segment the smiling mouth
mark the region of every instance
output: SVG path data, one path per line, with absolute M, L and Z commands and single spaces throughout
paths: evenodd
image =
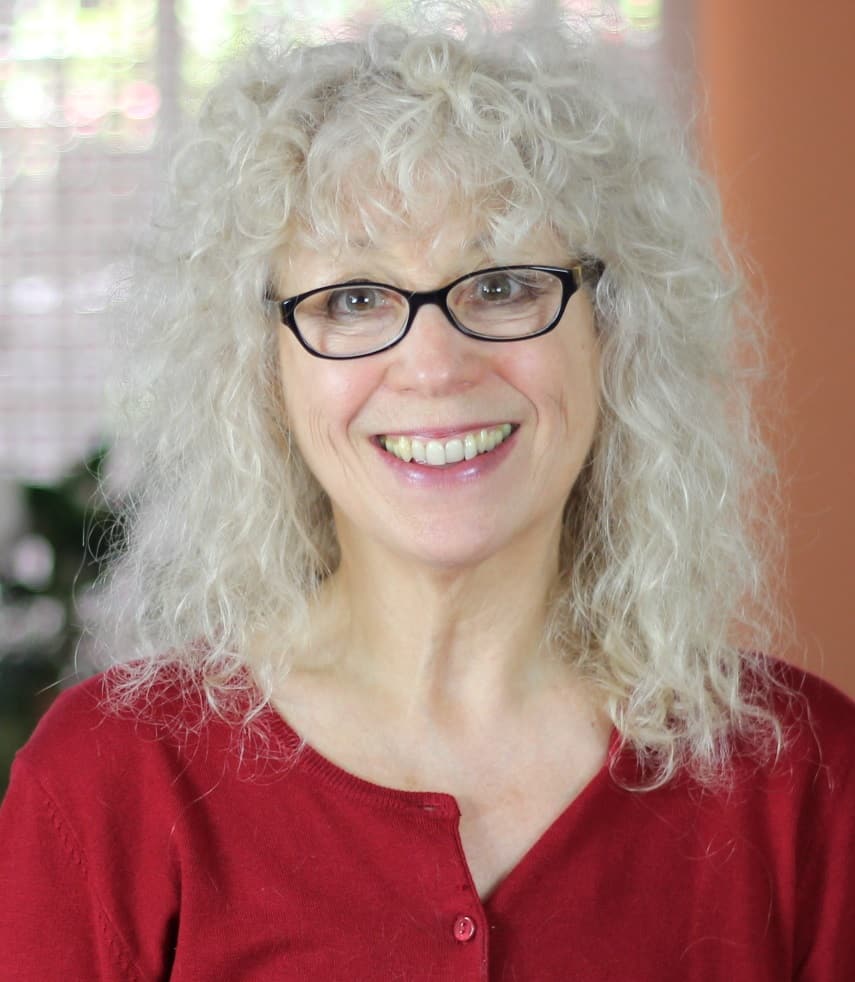
M 517 427 L 510 423 L 504 423 L 493 427 L 470 431 L 446 440 L 424 439 L 402 435 L 382 435 L 378 438 L 380 446 L 387 452 L 401 460 L 436 467 L 440 467 L 461 462 L 490 452 L 506 440 Z

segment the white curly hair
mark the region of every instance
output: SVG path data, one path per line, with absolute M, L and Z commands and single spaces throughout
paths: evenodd
M 620 734 L 645 762 L 647 786 L 669 780 L 682 767 L 708 783 L 721 777 L 737 742 L 774 753 L 785 738 L 771 705 L 777 674 L 764 656 L 781 629 L 773 577 L 779 552 L 774 467 L 751 413 L 751 397 L 762 361 L 761 327 L 747 306 L 737 265 L 725 241 L 716 196 L 692 159 L 683 130 L 649 97 L 627 83 L 604 48 L 548 2 L 504 19 L 500 28 L 475 4 L 423 5 L 371 24 L 357 36 L 307 46 L 268 36 L 252 42 L 207 97 L 172 166 L 166 199 L 138 259 L 129 307 L 122 317 L 127 348 L 124 439 L 134 465 L 124 522 L 126 540 L 105 582 L 100 642 L 123 667 L 114 670 L 113 700 L 137 705 L 167 662 L 189 686 L 199 679 L 207 706 L 248 730 L 288 665 L 288 643 L 246 671 L 249 638 L 273 626 L 280 639 L 302 629 L 311 595 L 339 561 L 330 503 L 286 434 L 277 359 L 277 320 L 265 302 L 274 264 L 296 226 L 340 242 L 358 214 L 366 228 L 394 193 L 401 223 L 414 222 L 438 186 L 480 206 L 495 241 L 509 243 L 545 221 L 574 254 L 599 260 L 603 271 L 588 283 L 602 346 L 601 419 L 591 456 L 566 505 L 561 573 L 546 637 L 598 690 Z

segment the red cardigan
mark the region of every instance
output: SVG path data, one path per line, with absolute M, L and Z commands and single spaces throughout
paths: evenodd
M 854 982 L 855 972 L 855 705 L 827 684 L 793 672 L 808 701 L 789 714 L 790 750 L 776 766 L 763 769 L 738 760 L 735 781 L 728 792 L 703 792 L 685 778 L 648 793 L 624 790 L 604 768 L 484 902 L 476 895 L 460 846 L 457 805 L 450 795 L 389 790 L 358 779 L 306 748 L 290 768 L 237 751 L 232 728 L 217 720 L 177 739 L 176 717 L 189 714 L 164 683 L 149 723 L 105 715 L 99 705 L 103 679 L 87 681 L 60 697 L 16 762 L 0 818 L 0 978 L 25 982 L 170 979 L 176 982 L 394 982 L 548 982 L 554 980 L 637 982 Z M 273 740 L 296 747 L 296 736 L 271 709 L 263 719 Z M 614 773 L 634 773 L 625 754 Z

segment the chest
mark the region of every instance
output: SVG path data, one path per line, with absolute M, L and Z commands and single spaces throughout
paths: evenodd
M 526 770 L 521 768 L 503 776 L 501 781 L 483 782 L 460 788 L 454 795 L 460 811 L 458 829 L 462 853 L 477 893 L 481 898 L 485 898 L 517 867 L 551 827 L 555 824 L 594 777 L 599 767 L 592 761 L 583 773 L 559 767 L 551 769 L 543 767 Z
M 320 737 L 324 762 L 334 767 L 341 776 L 357 776 L 379 792 L 400 790 L 404 793 L 437 792 L 453 798 L 459 810 L 457 829 L 461 856 L 478 896 L 485 899 L 605 768 L 608 740 L 606 733 L 575 746 L 566 746 L 556 739 L 550 747 L 537 740 L 506 742 L 487 740 L 473 747 L 456 746 L 446 740 L 414 746 L 388 744 L 378 749 L 373 736 L 363 743 L 355 733 L 349 741 L 342 742 L 339 736 L 333 744 Z
M 371 785 L 375 791 L 438 792 L 453 797 L 459 809 L 458 839 L 475 890 L 481 898 L 488 896 L 606 765 L 610 732 L 608 723 L 568 723 L 566 707 L 559 703 L 551 716 L 544 706 L 537 719 L 502 720 L 502 725 L 491 729 L 474 727 L 467 731 L 441 731 L 428 727 L 408 733 L 401 727 L 381 727 L 376 718 L 360 712 L 334 714 L 322 700 L 295 700 L 282 707 L 282 714 L 312 747 L 310 753 L 344 780 L 354 777 Z
M 178 950 L 170 978 L 323 979 L 446 979 L 499 982 L 516 978 L 704 982 L 725 977 L 734 982 L 777 982 L 793 976 L 792 926 L 784 879 L 763 852 L 762 839 L 745 838 L 746 828 L 724 830 L 718 820 L 707 826 L 708 816 L 629 798 L 601 777 L 582 791 L 532 845 L 512 833 L 513 815 L 527 817 L 517 809 L 467 808 L 445 795 L 373 791 L 371 786 L 337 784 L 327 776 L 292 781 L 273 824 L 264 813 L 281 789 L 249 789 L 227 828 L 217 793 L 196 801 L 173 832 L 180 865 L 194 874 L 183 877 Z M 229 943 L 221 943 L 226 923 Z

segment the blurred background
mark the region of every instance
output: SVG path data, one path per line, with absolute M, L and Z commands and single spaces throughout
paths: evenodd
M 146 221 L 160 176 L 161 148 L 198 101 L 239 39 L 287 17 L 296 37 L 319 37 L 387 5 L 356 0 L 0 0 L 0 756 L 0 795 L 12 757 L 58 690 L 88 665 L 85 629 L 97 554 L 113 533 L 111 506 L 96 493 L 99 476 L 112 473 L 108 335 L 112 304 L 135 231 Z M 853 520 L 853 319 L 845 288 L 851 275 L 849 231 L 855 224 L 855 137 L 850 106 L 855 80 L 848 49 L 855 21 L 849 0 L 812 5 L 796 0 L 564 0 L 633 60 L 686 119 L 722 189 L 726 215 L 767 305 L 775 364 L 768 394 L 769 431 L 783 465 L 790 541 L 785 588 L 799 634 L 785 654 L 855 695 L 855 658 L 850 656 Z

